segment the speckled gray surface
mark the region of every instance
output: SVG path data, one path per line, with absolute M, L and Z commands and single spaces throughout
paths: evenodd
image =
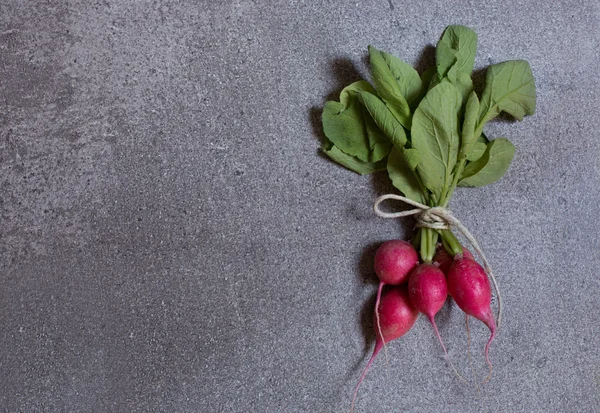
M 518 148 L 514 163 L 503 181 L 483 189 L 458 191 L 451 207 L 478 238 L 496 269 L 506 302 L 504 324 L 492 348 L 493 378 L 479 393 L 453 379 L 426 319 L 420 319 L 412 332 L 389 346 L 389 369 L 380 356 L 364 383 L 357 404 L 357 412 L 600 412 L 599 293 L 600 87 L 599 83 L 600 5 L 595 1 L 371 1 L 367 2 L 153 1 L 2 1 L 0 14 L 0 411 L 162 412 L 340 412 L 349 410 L 351 393 L 372 346 L 369 320 L 375 287 L 371 266 L 375 247 L 383 240 L 408 236 L 411 224 L 377 219 L 370 209 L 375 196 L 392 190 L 383 174 L 360 178 L 319 156 L 318 109 L 343 86 L 367 74 L 366 47 L 370 42 L 413 63 L 429 61 L 425 48 L 436 41 L 446 24 L 460 23 L 474 27 L 480 38 L 476 66 L 521 57 L 531 62 L 538 88 L 538 113 L 520 124 L 494 123 L 487 130 L 491 137 L 508 136 Z M 469 377 L 464 320 L 458 310 L 446 308 L 437 318 L 451 357 Z M 487 336 L 484 327 L 471 323 L 475 372 L 482 378 L 486 373 L 480 351 Z

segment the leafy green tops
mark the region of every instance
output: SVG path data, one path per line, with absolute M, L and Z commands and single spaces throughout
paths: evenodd
M 339 102 L 329 101 L 325 104 L 322 118 L 325 137 L 323 151 L 335 161 L 360 174 L 366 174 L 386 169 L 394 186 L 409 198 L 432 205 L 446 206 L 456 186 L 467 187 L 478 187 L 496 182 L 508 170 L 515 148 L 505 137 L 489 141 L 483 134 L 484 125 L 504 111 L 519 120 L 535 111 L 536 93 L 533 75 L 529 64 L 522 60 L 509 61 L 488 66 L 485 90 L 479 97 L 474 90 L 471 76 L 475 61 L 477 35 L 467 27 L 454 25 L 446 28 L 436 47 L 436 67 L 428 70 L 420 76 L 414 68 L 397 57 L 369 46 L 369 54 L 373 86 L 366 81 L 355 82 L 342 90 Z

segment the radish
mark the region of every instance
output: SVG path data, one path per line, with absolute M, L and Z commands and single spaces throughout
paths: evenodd
M 408 281 L 409 273 L 419 264 L 419 258 L 417 252 L 411 243 L 401 240 L 391 240 L 383 243 L 378 249 L 375 255 L 374 262 L 375 271 L 380 281 L 375 306 L 375 319 L 378 331 L 378 335 L 383 336 L 382 345 L 385 346 L 386 340 L 381 330 L 379 316 L 379 310 L 381 295 L 384 285 L 398 285 Z
M 450 267 L 453 261 L 453 257 L 448 253 L 444 247 L 440 245 L 438 249 L 434 258 L 434 262 L 437 263 L 440 269 L 445 274 L 447 274 Z M 470 259 L 474 259 L 474 257 L 468 249 L 463 247 L 463 256 Z
M 375 313 L 377 316 L 382 290 L 384 285 L 398 285 L 408 281 L 409 273 L 419 264 L 419 259 L 416 249 L 409 243 L 402 240 L 391 240 L 383 243 L 378 249 L 375 255 L 374 262 L 374 268 L 377 275 L 380 280 L 375 307 Z
M 433 264 L 427 263 L 423 263 L 414 269 L 410 275 L 408 286 L 409 295 L 411 302 L 418 310 L 426 315 L 437 331 L 435 326 L 434 317 L 443 306 L 446 300 L 448 293 L 448 289 L 445 276 L 441 269 Z
M 354 392 L 352 403 L 352 409 L 360 386 L 366 374 L 377 355 L 383 347 L 385 343 L 399 338 L 406 334 L 416 322 L 419 312 L 410 301 L 406 286 L 396 286 L 388 289 L 381 297 L 379 308 L 374 317 L 374 325 L 379 319 L 378 328 L 375 329 L 376 333 L 376 339 L 374 351 L 361 376 Z
M 448 288 L 445 275 L 440 268 L 433 264 L 427 263 L 423 263 L 417 267 L 411 272 L 408 284 L 409 297 L 411 302 L 419 311 L 427 316 L 434 329 L 449 364 L 460 379 L 465 381 L 455 368 L 450 359 L 436 324 L 434 318 L 445 303 L 448 293 Z
M 488 277 L 484 270 L 475 260 L 464 257 L 455 258 L 447 274 L 448 287 L 450 294 L 460 308 L 468 315 L 470 315 L 486 324 L 490 330 L 491 334 L 485 348 L 485 357 L 490 369 L 490 374 L 492 369 L 492 365 L 489 359 L 489 347 L 495 336 L 496 327 L 496 323 L 491 310 L 491 288 Z
M 390 240 L 382 244 L 377 250 L 374 261 L 375 272 L 382 283 L 392 285 L 398 285 L 408 281 L 408 277 L 410 273 L 419 263 L 419 257 L 414 247 L 408 242 L 401 240 Z

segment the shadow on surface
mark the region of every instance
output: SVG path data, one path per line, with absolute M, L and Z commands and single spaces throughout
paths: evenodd
M 332 72 L 337 83 L 336 87 L 326 95 L 326 100 L 338 100 L 341 90 L 352 83 L 364 79 L 364 78 L 350 59 L 346 58 L 336 58 L 331 61 L 330 66 Z
M 378 285 L 379 281 L 375 273 L 374 268 L 374 258 L 377 250 L 383 241 L 370 244 L 364 249 L 360 257 L 358 265 L 358 271 L 359 277 L 364 284 Z
M 487 72 L 487 68 L 483 68 L 479 69 L 475 69 L 472 73 L 473 88 L 479 96 L 481 96 L 485 87 L 485 84 Z
M 362 372 L 365 366 L 365 362 L 372 354 L 375 337 L 373 327 L 373 317 L 376 299 L 376 291 L 363 305 L 360 312 L 360 321 L 362 329 L 364 345 L 362 353 L 363 353 L 362 357 L 357 361 L 349 373 L 352 377 L 358 371 Z
M 435 46 L 430 44 L 425 46 L 423 50 L 420 54 L 416 61 L 414 66 L 418 73 L 421 74 L 430 68 L 435 67 Z
M 387 194 L 401 194 L 393 185 L 386 171 L 371 174 L 371 182 L 373 189 L 373 196 L 378 197 Z M 414 227 L 415 223 L 413 219 L 409 217 L 399 219 L 392 219 L 391 221 L 397 225 L 399 234 L 403 235 L 403 239 L 408 240 L 412 239 L 416 232 Z M 411 206 L 400 201 L 387 200 L 379 207 L 384 211 L 399 211 L 411 209 L 413 208 Z

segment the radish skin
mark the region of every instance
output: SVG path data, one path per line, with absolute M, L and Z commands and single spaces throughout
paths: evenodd
M 384 346 L 384 343 L 400 338 L 408 332 L 416 322 L 419 312 L 410 301 L 407 289 L 404 285 L 388 288 L 381 296 L 378 311 L 376 310 L 374 318 L 374 326 L 379 319 L 378 327 L 375 329 L 376 335 L 375 348 L 360 378 L 353 395 L 351 411 L 353 411 L 355 402 L 360 386 L 375 358 Z
M 416 249 L 409 243 L 402 240 L 390 240 L 382 244 L 378 249 L 375 256 L 374 263 L 375 272 L 382 283 L 390 285 L 398 285 L 408 281 L 409 273 L 419 264 L 419 259 Z
M 490 345 L 495 336 L 496 328 L 496 323 L 491 310 L 491 288 L 489 280 L 483 268 L 474 260 L 463 257 L 454 260 L 448 272 L 447 277 L 448 287 L 450 294 L 457 304 L 466 314 L 470 315 L 486 324 L 491 333 L 490 337 L 485 347 L 485 357 L 490 369 L 490 375 L 493 368 L 489 358 L 489 351 Z
M 450 267 L 454 259 L 446 250 L 443 246 L 439 246 L 434 259 L 434 263 L 436 263 L 440 269 L 445 274 L 447 274 Z M 467 248 L 463 247 L 463 256 L 470 259 L 474 260 L 474 256 L 472 254 Z
M 409 280 L 408 289 L 411 302 L 421 313 L 425 314 L 433 326 L 444 350 L 447 356 L 446 350 L 444 346 L 435 323 L 434 317 L 444 305 L 448 293 L 448 289 L 445 276 L 439 268 L 432 264 L 425 263 L 420 265 L 412 271 Z
M 411 243 L 401 240 L 391 240 L 383 243 L 378 249 L 375 255 L 374 262 L 374 268 L 377 275 L 380 280 L 375 306 L 375 314 L 377 330 L 381 333 L 379 314 L 379 310 L 382 290 L 385 285 L 398 285 L 407 281 L 411 271 L 418 265 L 419 261 L 418 253 Z M 385 347 L 386 340 L 384 339 L 381 345 Z
M 426 315 L 432 325 L 449 364 L 457 376 L 461 381 L 466 382 L 458 372 L 451 361 L 448 354 L 440 334 L 434 318 L 445 303 L 448 295 L 448 288 L 445 275 L 440 268 L 433 264 L 423 263 L 417 267 L 411 272 L 408 285 L 409 297 L 413 305 L 422 313 Z

